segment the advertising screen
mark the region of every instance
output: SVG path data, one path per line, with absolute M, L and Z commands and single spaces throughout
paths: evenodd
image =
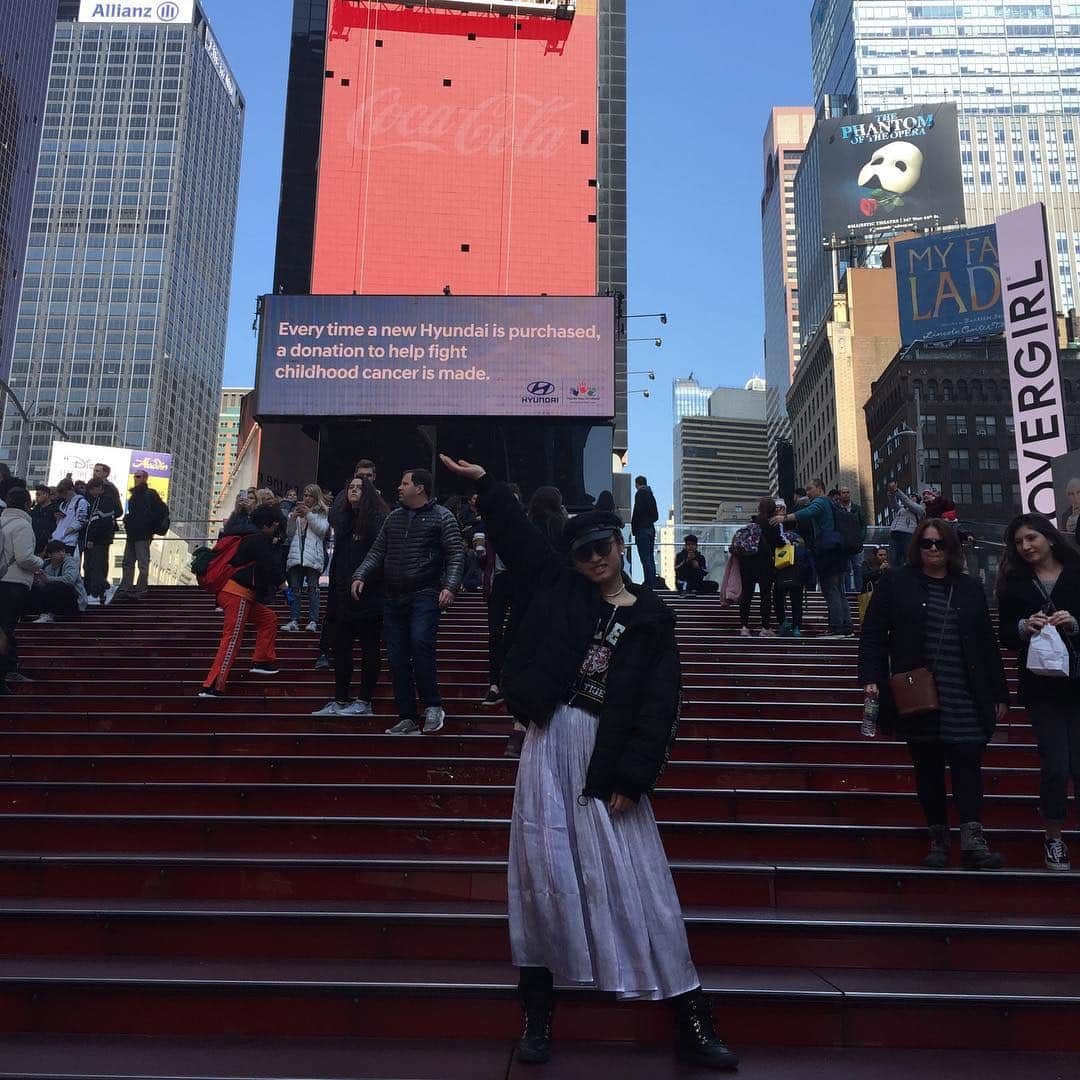
M 894 253 L 901 337 L 904 347 L 913 343 L 983 337 L 1001 333 L 1004 326 L 996 226 L 992 224 L 896 242 Z
M 591 297 L 292 296 L 270 295 L 263 298 L 261 343 L 256 386 L 258 417 L 411 416 L 562 416 L 608 418 L 614 416 L 614 299 Z
M 1052 472 L 1056 511 L 1055 522 L 1060 530 L 1075 544 L 1080 540 L 1077 535 L 1080 528 L 1080 450 L 1075 450 L 1054 459 L 1052 463 Z
M 938 224 L 965 222 L 956 105 L 950 103 L 907 107 L 896 111 L 839 117 L 818 122 L 817 135 L 820 157 L 822 221 L 824 236 L 842 241 Z
M 110 467 L 109 481 L 117 486 L 123 498 L 134 484 L 133 472 L 137 469 L 145 469 L 148 474 L 148 484 L 167 502 L 172 470 L 172 455 L 154 451 L 134 450 L 127 448 L 89 444 L 80 444 L 56 440 L 52 444 L 47 482 L 52 487 L 68 474 L 75 480 L 87 481 L 91 478 L 95 464 L 102 463 Z

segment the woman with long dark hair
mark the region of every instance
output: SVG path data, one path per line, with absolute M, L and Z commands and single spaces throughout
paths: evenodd
M 933 870 L 948 867 L 950 850 L 945 773 L 951 772 L 953 799 L 961 821 L 962 866 L 969 870 L 994 870 L 1005 865 L 1001 855 L 990 850 L 981 826 L 982 756 L 997 724 L 1003 720 L 1009 703 L 1005 674 L 986 599 L 980 583 L 965 573 L 962 551 L 955 529 L 943 519 L 923 519 L 915 529 L 905 564 L 882 576 L 874 591 L 863 622 L 859 655 L 859 678 L 868 697 L 879 697 L 881 730 L 907 741 L 915 772 L 918 795 L 929 831 L 930 849 L 924 864 Z M 915 674 L 929 668 L 935 687 L 939 707 L 902 716 L 890 684 L 890 677 Z
M 1045 829 L 1044 866 L 1053 871 L 1071 870 L 1068 851 L 1061 834 L 1067 817 L 1069 780 L 1071 775 L 1076 796 L 1080 799 L 1080 702 L 1077 697 L 1078 684 L 1073 678 L 1042 675 L 1028 670 L 1027 659 L 1031 641 L 1052 627 L 1061 635 L 1068 648 L 1073 671 L 1080 630 L 1080 554 L 1048 520 L 1037 514 L 1024 514 L 1014 518 L 1005 531 L 1005 552 L 998 583 L 999 630 L 1002 643 L 1019 652 L 1020 692 L 1037 740 L 1041 769 L 1039 806 Z
M 358 599 L 353 596 L 351 586 L 354 572 L 364 560 L 381 529 L 389 510 L 370 479 L 356 477 L 349 482 L 344 506 L 334 510 L 332 523 L 335 533 L 335 546 L 330 575 L 330 589 L 337 592 L 337 615 L 333 648 L 335 675 L 335 699 L 312 714 L 318 716 L 373 716 L 371 703 L 380 672 L 383 597 L 380 579 L 369 580 Z M 358 641 L 361 647 L 361 687 L 358 699 L 350 700 L 351 684 L 354 668 L 353 650 Z
M 678 722 L 682 681 L 672 613 L 649 589 L 631 584 L 623 574 L 622 522 L 615 514 L 594 510 L 566 521 L 557 554 L 505 485 L 494 484 L 481 466 L 441 457 L 448 470 L 477 483 L 487 529 L 510 572 L 535 582 L 533 598 L 502 670 L 502 690 L 515 715 L 529 721 L 516 786 L 511 828 L 508 880 L 511 949 L 527 1023 L 516 1052 L 519 1062 L 542 1063 L 550 1056 L 554 980 L 613 992 L 626 999 L 671 999 L 675 1005 L 679 1052 L 687 1059 L 706 1067 L 732 1069 L 738 1062 L 715 1033 L 710 1002 L 703 993 L 689 951 L 678 898 L 648 798 L 669 756 Z
M 781 526 L 772 524 L 772 520 L 777 513 L 777 501 L 769 496 L 760 500 L 757 515 L 752 519 L 760 531 L 756 552 L 745 551 L 738 553 L 738 563 L 741 581 L 740 610 L 740 636 L 751 637 L 750 614 L 755 588 L 760 590 L 760 615 L 762 626 L 760 637 L 776 636 L 770 625 L 773 606 L 774 560 L 775 549 L 782 543 Z

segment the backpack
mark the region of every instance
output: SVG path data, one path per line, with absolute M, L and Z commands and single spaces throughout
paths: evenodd
M 752 523 L 739 529 L 734 535 L 730 548 L 730 553 L 736 556 L 756 556 L 759 550 L 761 539 L 761 529 L 757 523 Z
M 856 514 L 834 507 L 833 512 L 836 532 L 840 535 L 843 551 L 850 556 L 860 553 L 863 547 L 861 526 Z
M 171 527 L 171 523 L 170 516 L 167 504 L 162 500 L 159 501 L 154 528 L 154 534 L 163 536 L 168 533 Z
M 196 575 L 199 586 L 215 596 L 220 592 L 235 572 L 243 568 L 234 566 L 231 561 L 235 555 L 244 536 L 240 535 L 229 535 L 218 540 L 213 549 L 201 547 L 194 552 L 191 562 L 191 570 Z

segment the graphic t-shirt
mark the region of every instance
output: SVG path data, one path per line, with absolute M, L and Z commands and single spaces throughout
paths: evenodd
M 567 703 L 598 715 L 606 697 L 607 682 L 611 661 L 614 651 L 628 625 L 621 617 L 632 608 L 621 608 L 605 605 L 606 610 L 599 618 Z

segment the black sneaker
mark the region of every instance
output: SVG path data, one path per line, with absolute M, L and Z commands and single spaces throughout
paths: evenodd
M 1063 840 L 1059 838 L 1051 838 L 1047 837 L 1044 842 L 1044 860 L 1046 868 L 1053 871 L 1071 871 L 1068 849 Z
M 496 706 L 502 704 L 504 700 L 503 696 L 497 688 L 491 687 L 484 698 L 480 702 L 480 706 Z
M 195 697 L 199 698 L 222 698 L 226 696 L 224 692 L 212 687 L 208 688 L 202 687 Z
M 269 663 L 267 664 L 256 664 L 250 669 L 250 673 L 254 675 L 269 676 L 280 674 L 280 668 Z
M 329 657 L 325 654 L 320 654 L 314 666 L 316 670 L 322 670 L 331 668 Z
M 33 681 L 30 677 L 19 671 L 11 671 L 5 676 L 6 682 L 15 685 L 29 683 Z

